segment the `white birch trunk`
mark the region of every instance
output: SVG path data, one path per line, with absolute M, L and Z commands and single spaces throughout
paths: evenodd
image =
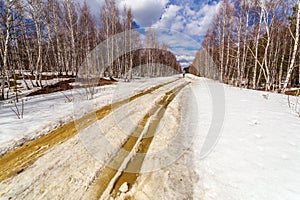
M 12 18 L 12 6 L 13 2 L 12 0 L 8 0 L 6 1 L 7 5 L 7 11 L 6 28 L 6 34 L 4 46 L 3 59 L 3 69 L 2 69 L 5 76 L 7 80 L 9 79 L 8 76 L 9 76 L 8 71 L 8 53 L 10 37 L 11 24 Z M 5 86 L 5 78 L 3 77 L 1 81 L 1 91 L 2 91 L 1 95 L 1 99 L 4 99 L 4 95 L 5 91 L 4 92 Z
M 229 69 L 230 53 L 230 49 L 231 33 L 232 19 L 230 15 L 229 18 L 230 16 L 229 23 L 228 31 L 227 42 L 226 57 L 225 72 L 226 79 L 229 80 L 230 75 L 229 71 L 228 67 Z
M 57 59 L 57 63 L 58 67 L 57 65 L 58 71 L 60 71 L 61 73 L 62 69 L 61 68 L 63 64 L 63 63 L 62 59 L 63 60 L 61 56 L 63 55 L 61 55 L 62 53 L 61 46 L 59 38 L 59 27 L 58 27 L 59 25 L 57 13 L 58 6 L 58 2 L 55 0 L 52 6 L 52 10 L 54 19 L 54 30 L 56 37 L 56 44 L 57 50 L 56 55 Z
M 244 42 L 243 49 L 243 56 L 241 69 L 240 80 L 243 80 L 243 78 L 245 74 L 245 70 L 247 61 L 246 62 L 248 50 L 247 47 L 248 32 L 249 22 L 249 13 L 247 9 L 246 20 L 245 34 L 243 44 Z
M 261 7 L 260 17 L 259 26 L 258 24 L 258 29 L 255 42 L 255 61 L 253 73 L 253 89 L 256 89 L 257 87 L 256 83 L 257 81 L 257 70 L 259 62 L 258 59 L 258 50 L 260 34 L 262 21 L 263 19 L 263 10 Z
M 222 29 L 220 26 L 221 33 L 222 31 L 221 40 L 221 44 L 220 46 L 221 50 L 220 48 L 221 52 L 220 52 L 221 54 L 221 66 L 220 81 L 222 81 L 223 83 L 224 77 L 224 53 L 225 49 L 224 51 L 225 45 L 225 17 L 223 17 L 223 20 L 222 25 L 223 23 Z
M 72 46 L 71 53 L 71 70 L 72 72 L 76 71 L 76 57 L 75 40 L 74 29 L 73 20 L 73 16 L 71 12 L 71 4 L 74 3 L 70 1 L 72 0 L 67 0 L 67 13 L 68 19 L 69 25 L 68 23 L 71 39 L 71 48 Z
M 241 47 L 240 49 L 241 38 L 242 22 L 242 18 L 240 15 L 240 19 L 239 24 L 240 22 L 238 29 L 238 34 L 237 49 L 238 47 L 237 52 L 237 76 L 236 85 L 240 85 L 241 79 L 242 81 L 241 77 L 241 73 L 240 58 L 240 53 L 241 49 L 240 51 Z
M 284 61 L 286 53 L 287 45 L 287 40 L 285 39 L 283 48 L 283 52 L 282 54 L 280 66 L 279 71 L 279 79 L 278 77 L 279 81 L 279 90 L 283 89 L 282 88 L 282 83 L 283 69 Z
M 296 28 L 296 32 L 295 36 L 293 52 L 290 64 L 288 68 L 287 74 L 286 78 L 284 82 L 283 90 L 284 92 L 287 88 L 291 78 L 293 70 L 294 70 L 296 57 L 298 49 L 299 41 L 299 33 L 300 15 L 300 0 L 298 0 L 297 3 L 297 11 Z
M 39 75 L 39 79 L 40 85 L 42 87 L 41 83 L 42 69 L 42 55 L 41 57 L 42 51 L 42 46 L 41 35 L 40 24 L 39 20 L 41 19 L 35 19 L 35 24 L 37 36 L 38 50 L 38 55 L 35 68 L 36 68 L 36 74 L 37 72 L 36 81 L 37 86 L 38 85 L 38 81 L 37 79 Z M 32 11 L 35 12 L 37 11 Z
M 269 22 L 269 14 L 266 9 L 265 5 L 265 1 L 263 0 L 261 0 L 261 5 L 264 15 L 264 21 L 266 29 L 267 37 L 267 43 L 265 48 L 264 57 L 264 61 L 266 76 L 266 86 L 265 88 L 268 92 L 270 89 L 270 78 L 271 80 L 270 73 L 268 59 L 270 43 L 271 41 L 270 31 Z

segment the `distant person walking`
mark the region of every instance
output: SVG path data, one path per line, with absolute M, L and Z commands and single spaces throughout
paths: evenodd
M 183 76 L 184 79 L 185 77 L 185 73 L 186 73 L 185 69 L 182 70 Z

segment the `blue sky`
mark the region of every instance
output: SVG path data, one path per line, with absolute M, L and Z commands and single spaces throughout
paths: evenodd
M 183 59 L 191 60 L 196 50 L 200 47 L 202 39 L 206 33 L 207 29 L 211 26 L 213 17 L 215 16 L 220 4 L 219 0 L 116 0 L 120 10 L 126 5 L 132 8 L 134 19 L 139 26 L 144 27 L 151 27 L 159 31 L 160 40 L 166 42 L 175 52 L 179 56 Z M 104 0 L 87 0 L 88 4 L 91 5 L 92 9 L 96 9 L 94 12 L 98 11 L 99 6 L 103 4 Z M 165 35 L 162 35 L 166 32 L 169 32 Z

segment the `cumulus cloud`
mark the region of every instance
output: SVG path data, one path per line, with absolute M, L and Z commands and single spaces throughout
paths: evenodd
M 171 26 L 172 31 L 173 30 L 180 31 L 184 30 L 185 23 L 185 19 L 181 16 L 177 16 Z
M 194 54 L 193 56 L 185 55 L 179 55 L 175 57 L 177 58 L 176 59 L 181 63 L 182 67 L 187 67 L 191 65 L 194 59 Z
M 171 0 L 170 4 L 165 8 L 161 18 L 151 27 L 156 28 L 164 28 L 165 30 L 169 29 L 172 33 L 172 34 L 159 35 L 159 39 L 160 38 L 169 45 L 172 51 L 176 55 L 180 55 L 182 56 L 177 58 L 183 66 L 187 66 L 192 63 L 195 54 L 200 47 L 201 41 L 210 27 L 213 19 L 219 8 L 220 3 L 214 1 L 209 3 L 208 1 L 200 3 L 195 3 L 195 1 L 189 0 L 182 1 Z M 175 34 L 178 32 L 179 34 Z
M 185 6 L 185 10 L 184 8 L 185 13 L 188 17 L 192 17 L 196 16 L 196 11 L 192 10 L 189 6 Z
M 165 10 L 160 20 L 153 25 L 153 27 L 158 28 L 168 28 L 183 32 L 191 36 L 200 36 L 198 37 L 204 36 L 211 24 L 213 18 L 217 12 L 219 7 L 219 3 L 208 4 L 204 4 L 200 6 L 199 5 L 195 6 L 195 4 L 186 4 L 184 5 L 182 1 L 180 5 L 169 5 Z
M 220 5 L 220 2 L 219 4 L 209 5 L 205 5 L 199 12 L 199 19 L 200 19 L 198 24 L 195 25 L 201 28 L 198 30 L 198 34 L 202 36 L 205 34 L 206 34 L 207 30 L 211 27 L 212 21 L 215 15 L 216 15 Z
M 167 7 L 162 15 L 161 19 L 152 26 L 155 28 L 171 28 L 173 24 L 173 23 L 177 23 L 177 27 L 175 28 L 180 28 L 182 23 L 181 22 L 181 18 L 178 18 L 177 16 L 178 10 L 179 12 L 182 8 L 181 6 L 175 5 L 171 5 Z
M 164 12 L 166 6 L 169 1 L 170 0 L 120 0 L 119 6 L 122 10 L 125 4 L 127 7 L 131 7 L 134 16 L 136 21 L 140 26 L 145 27 L 149 27 L 159 20 Z
M 170 0 L 121 0 L 116 0 L 116 3 L 120 11 L 122 11 L 125 5 L 131 8 L 134 16 L 134 19 L 140 26 L 145 27 L 150 27 L 160 19 L 164 12 L 166 7 Z M 98 14 L 100 10 L 100 7 L 104 5 L 105 0 L 87 0 L 88 5 L 90 6 L 93 12 L 94 13 Z M 77 1 L 81 2 L 81 0 Z
M 142 27 L 165 28 L 183 32 L 191 36 L 196 36 L 200 37 L 203 36 L 211 25 L 212 20 L 218 9 L 220 4 L 215 1 L 205 1 L 197 2 L 193 0 L 126 0 L 115 0 L 120 10 L 122 11 L 124 6 L 131 7 L 136 22 Z M 88 3 L 94 11 L 98 13 L 101 5 L 103 5 L 105 0 L 87 0 Z
M 185 56 L 176 58 L 182 63 L 182 61 L 191 63 L 193 59 L 195 54 L 199 48 L 200 47 L 200 43 L 199 43 L 194 39 L 186 34 L 177 31 L 164 29 L 154 29 L 160 42 L 162 42 L 166 43 L 172 52 L 176 55 Z M 184 58 L 186 59 L 181 59 Z

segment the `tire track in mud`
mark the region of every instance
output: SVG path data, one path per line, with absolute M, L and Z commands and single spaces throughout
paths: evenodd
M 121 149 L 117 154 L 108 164 L 99 175 L 97 173 L 94 181 L 88 190 L 89 195 L 88 199 L 108 199 L 111 197 L 117 197 L 120 193 L 119 189 L 124 183 L 128 183 L 128 191 L 130 190 L 138 177 L 141 170 L 144 158 L 148 151 L 160 122 L 163 117 L 167 107 L 174 99 L 179 92 L 191 82 L 187 82 L 178 86 L 174 88 L 168 92 L 166 92 L 162 99 L 157 103 L 152 108 L 143 118 L 139 123 L 136 128 L 132 134 L 123 145 Z
M 175 79 L 175 80 L 152 87 L 149 89 L 140 92 L 130 97 L 105 106 L 101 108 L 95 112 L 92 112 L 76 120 L 67 123 L 49 133 L 38 138 L 5 154 L 0 157 L 0 182 L 6 179 L 14 176 L 18 174 L 23 172 L 26 168 L 30 166 L 37 160 L 46 153 L 46 151 L 58 144 L 60 144 L 68 140 L 73 137 L 82 130 L 86 128 L 111 113 L 115 109 L 120 107 L 138 98 L 155 91 L 162 87 L 175 82 L 180 79 Z

